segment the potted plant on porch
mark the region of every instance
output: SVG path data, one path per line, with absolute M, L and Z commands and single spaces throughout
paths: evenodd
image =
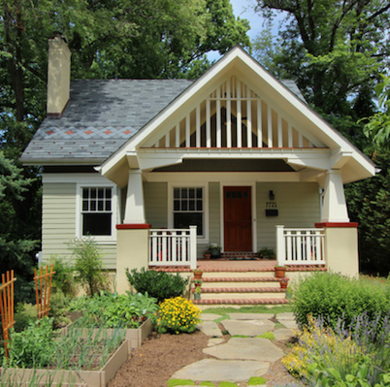
M 203 254 L 205 259 L 210 259 L 211 257 L 211 253 L 210 248 L 208 248 L 204 250 L 204 254 Z
M 203 273 L 204 272 L 198 269 L 194 269 L 193 272 L 193 273 L 195 280 L 199 279 L 199 281 L 202 277 Z
M 277 265 L 275 267 L 275 277 L 278 278 L 284 278 L 285 276 L 286 268 L 285 266 Z
M 199 286 L 195 288 L 194 293 L 194 300 L 200 300 L 201 298 L 201 286 Z
M 209 249 L 211 253 L 211 258 L 220 258 L 221 256 L 221 247 L 217 245 L 219 244 L 214 243 L 210 245 Z

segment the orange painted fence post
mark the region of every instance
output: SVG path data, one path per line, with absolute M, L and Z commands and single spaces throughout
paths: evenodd
M 37 271 L 38 270 L 34 269 L 34 276 L 36 292 L 36 296 L 37 314 L 38 319 L 48 316 L 49 311 L 50 297 L 51 291 L 52 277 L 55 272 L 53 272 L 53 265 L 51 265 L 51 270 L 49 273 L 49 266 L 46 266 L 46 270 L 43 274 L 43 267 L 40 268 L 40 275 L 37 275 Z
M 8 360 L 9 356 L 8 352 L 9 336 L 9 329 L 12 328 L 15 322 L 14 319 L 14 282 L 17 280 L 14 277 L 14 272 L 12 269 L 11 273 L 7 270 L 6 275 L 2 274 L 2 283 L 0 287 L 0 303 L 1 319 L 3 331 L 4 346 L 5 350 L 5 355 Z

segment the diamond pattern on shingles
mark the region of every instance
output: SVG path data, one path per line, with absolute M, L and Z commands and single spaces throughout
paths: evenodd
M 65 132 L 67 135 L 70 135 L 74 133 L 74 131 L 73 130 L 69 130 Z
M 112 131 L 110 130 L 106 130 L 104 133 L 108 135 L 112 133 Z
M 91 130 L 89 130 L 84 133 L 88 135 L 89 135 L 93 133 L 93 131 Z
M 122 133 L 126 134 L 130 134 L 133 133 L 129 130 L 127 130 Z
M 50 135 L 56 132 L 53 130 L 49 130 L 51 131 L 47 131 L 46 134 Z

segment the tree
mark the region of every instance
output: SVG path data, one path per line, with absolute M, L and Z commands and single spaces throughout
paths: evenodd
M 379 148 L 363 134 L 364 117 L 372 117 L 366 127 L 366 133 L 370 132 L 379 144 L 384 144 L 389 137 L 390 128 L 386 123 L 388 119 L 388 83 L 376 86 L 380 80 L 380 74 L 389 64 L 390 42 L 389 35 L 383 32 L 389 30 L 390 18 L 390 3 L 377 0 L 257 0 L 257 10 L 261 12 L 271 21 L 276 12 L 285 12 L 286 21 L 277 41 L 270 39 L 270 32 L 262 34 L 254 44 L 258 58 L 262 61 L 267 53 L 273 58 L 264 63 L 276 76 L 294 79 L 309 103 L 332 125 L 341 132 L 353 143 L 361 149 L 381 168 L 381 172 L 374 178 L 346 185 L 345 189 L 350 219 L 360 223 L 359 232 L 361 268 L 386 274 L 389 272 L 388 255 L 390 244 L 390 231 L 388 198 L 390 194 L 390 154 L 387 149 Z M 382 93 L 380 103 L 385 103 L 384 112 L 375 114 L 377 110 L 374 93 L 375 87 L 377 92 Z
M 7 237 L 4 241 L 5 262 L 26 262 L 19 270 L 27 278 L 31 273 L 35 252 L 39 247 L 39 243 L 19 243 L 22 239 L 26 241 L 40 240 L 41 209 L 41 197 L 40 168 L 22 167 L 18 160 L 34 133 L 45 116 L 48 40 L 58 30 L 67 38 L 72 54 L 72 78 L 153 78 L 198 77 L 211 65 L 206 56 L 211 49 L 222 53 L 238 43 L 249 48 L 250 42 L 246 33 L 249 28 L 248 21 L 235 18 L 229 0 L 44 0 L 1 0 L 0 5 L 0 149 L 14 167 L 19 167 L 17 174 L 25 189 L 19 190 L 17 200 L 15 196 L 1 203 L 4 213 L 2 228 Z M 1 267 L 8 268 L 8 263 Z
M 372 116 L 362 120 L 364 122 L 366 122 L 364 129 L 365 135 L 375 143 L 380 148 L 390 150 L 390 77 L 381 76 L 383 77 L 383 82 L 379 83 L 375 89 L 378 100 L 379 107 L 383 109 Z
M 35 263 L 34 254 L 30 254 L 39 243 L 37 240 L 33 240 L 26 238 L 26 233 L 20 233 L 21 228 L 17 218 L 15 208 L 18 207 L 14 204 L 24 200 L 23 194 L 32 183 L 31 179 L 24 179 L 21 174 L 21 169 L 17 168 L 11 161 L 5 158 L 4 153 L 0 150 L 0 253 L 2 274 L 8 270 L 14 270 L 17 278 L 15 297 L 17 301 L 24 299 L 33 300 L 32 283 L 32 276 L 33 272 L 32 268 Z
M 278 10 L 286 13 L 288 23 L 280 33 L 279 39 L 280 49 L 275 54 L 275 67 L 297 82 L 307 100 L 327 118 L 331 115 L 338 117 L 349 115 L 355 120 L 374 110 L 374 106 L 369 103 L 365 104 L 365 111 L 361 111 L 361 100 L 371 101 L 373 84 L 378 77 L 379 71 L 388 65 L 390 48 L 389 37 L 382 33 L 389 28 L 390 3 L 377 0 L 346 0 L 342 1 L 328 0 L 284 0 L 257 0 L 258 10 L 268 17 Z

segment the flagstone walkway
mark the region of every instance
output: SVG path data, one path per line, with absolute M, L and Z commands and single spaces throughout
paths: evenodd
M 272 314 L 257 314 L 235 313 L 229 314 L 230 319 L 219 321 L 225 331 L 221 331 L 218 322 L 221 317 L 220 315 L 203 313 L 201 317 L 203 321 L 197 328 L 210 337 L 208 347 L 202 351 L 214 357 L 199 361 L 189 365 L 176 372 L 171 379 L 189 379 L 195 382 L 210 381 L 216 383 L 223 381 L 238 382 L 246 382 L 252 377 L 258 377 L 264 375 L 268 372 L 270 364 L 282 358 L 283 352 L 275 343 L 275 341 L 266 338 L 272 332 L 276 341 L 289 340 L 293 335 L 293 330 L 296 326 L 293 313 L 281 313 L 276 316 Z M 227 343 L 223 337 L 228 332 L 231 336 Z M 276 317 L 278 324 L 274 323 Z

